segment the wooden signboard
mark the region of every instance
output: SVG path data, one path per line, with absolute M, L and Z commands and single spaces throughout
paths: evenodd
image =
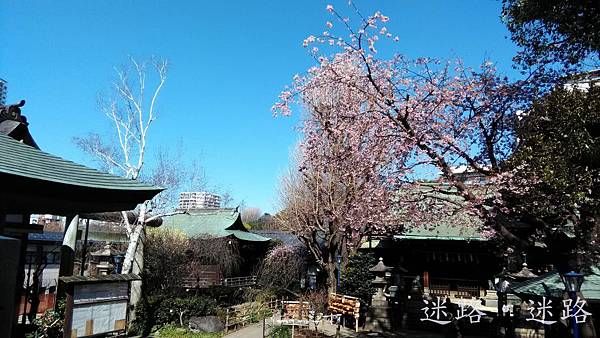
M 129 289 L 131 280 L 140 279 L 135 275 L 105 275 L 101 276 L 79 277 L 62 277 L 61 281 L 66 281 L 68 285 L 67 291 L 64 338 L 70 338 L 86 337 L 111 333 L 125 332 L 126 328 L 129 299 Z
M 127 307 L 129 299 L 128 294 L 129 282 L 120 282 L 118 283 L 108 283 L 81 285 L 75 285 L 73 297 L 73 312 L 71 332 L 71 338 L 83 337 L 92 335 L 124 330 L 126 326 L 127 314 Z
M 358 298 L 349 296 L 331 293 L 328 300 L 329 312 L 332 314 L 337 314 L 353 316 L 355 319 L 355 331 L 358 332 L 358 325 L 360 314 L 360 302 Z

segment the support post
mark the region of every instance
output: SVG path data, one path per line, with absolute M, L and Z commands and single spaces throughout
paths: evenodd
M 572 317 L 573 334 L 574 338 L 580 338 L 579 329 L 577 321 L 575 316 L 576 314 L 576 308 L 574 305 L 571 310 L 573 314 Z M 572 301 L 572 304 L 576 304 L 577 299 L 576 292 L 574 292 L 570 291 L 569 294 Z
M 86 258 L 87 254 L 88 235 L 89 229 L 89 219 L 86 219 L 85 231 L 83 244 L 82 247 L 81 263 L 80 268 L 80 276 L 84 276 Z
M 59 273 L 59 277 L 66 276 L 72 276 L 74 263 L 76 241 L 77 239 L 77 232 L 79 220 L 79 215 L 71 215 L 66 217 L 65 226 L 65 232 L 61 249 L 61 255 Z M 55 307 L 59 300 L 64 297 L 66 292 L 64 283 L 58 282 Z

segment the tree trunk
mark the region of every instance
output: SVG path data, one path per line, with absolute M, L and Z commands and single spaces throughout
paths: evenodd
M 337 289 L 337 282 L 336 265 L 335 260 L 330 258 L 330 260 L 326 263 L 327 281 L 326 280 L 327 289 L 328 293 L 336 293 Z
M 145 228 L 141 226 L 142 230 L 140 233 L 138 241 L 137 248 L 135 252 L 134 257 L 132 268 L 132 273 L 139 275 L 143 272 L 144 264 L 144 244 L 146 236 L 145 233 Z M 142 297 L 142 281 L 131 281 L 130 300 L 131 310 L 129 314 L 129 320 L 132 321 L 136 318 L 135 308 L 138 303 Z
M 140 241 L 142 234 L 144 230 L 144 225 L 138 222 L 138 223 L 134 225 L 134 229 L 130 237 L 126 253 L 124 260 L 122 269 L 122 273 L 125 274 L 132 273 L 132 267 L 135 265 L 134 262 Z

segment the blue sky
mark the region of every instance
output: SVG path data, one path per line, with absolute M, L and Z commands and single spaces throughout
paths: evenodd
M 141 59 L 157 56 L 166 58 L 172 63 L 160 102 L 160 115 L 152 130 L 150 147 L 174 148 L 181 141 L 188 159 L 199 161 L 204 168 L 210 184 L 230 190 L 236 199 L 269 212 L 277 211 L 277 181 L 288 165 L 289 154 L 299 137 L 294 130 L 295 118 L 273 118 L 270 109 L 280 91 L 296 73 L 301 73 L 313 63 L 301 42 L 309 35 L 321 33 L 330 17 L 325 8 L 329 2 L 341 12 L 350 13 L 345 1 L 192 1 L 116 0 L 90 1 L 72 0 L 52 1 L 5 0 L 0 5 L 0 77 L 9 82 L 8 101 L 27 100 L 23 113 L 28 116 L 32 133 L 43 150 L 88 165 L 94 164 L 72 144 L 72 138 L 91 132 L 109 132 L 109 125 L 97 109 L 96 97 L 109 87 L 114 67 L 126 63 L 129 55 Z M 478 66 L 486 57 L 497 63 L 499 69 L 512 74 L 510 61 L 516 50 L 499 18 L 501 0 L 409 0 L 369 1 L 355 1 L 365 14 L 378 9 L 391 18 L 388 28 L 401 39 L 395 50 L 413 57 L 462 58 L 467 65 Z

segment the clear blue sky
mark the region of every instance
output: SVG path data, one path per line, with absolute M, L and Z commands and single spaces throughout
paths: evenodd
M 98 93 L 107 89 L 115 66 L 126 63 L 128 55 L 141 59 L 154 55 L 169 59 L 172 64 L 160 104 L 161 113 L 152 132 L 152 146 L 174 147 L 182 140 L 186 155 L 201 162 L 211 184 L 229 188 L 236 199 L 270 212 L 275 211 L 278 179 L 288 165 L 289 154 L 297 140 L 293 118 L 273 118 L 270 109 L 279 92 L 294 74 L 303 72 L 313 62 L 302 45 L 303 38 L 323 31 L 325 22 L 332 19 L 325 9 L 329 2 L 343 12 L 348 10 L 347 1 L 194 1 L 114 0 L 92 1 L 70 0 L 5 0 L 0 5 L 0 77 L 9 82 L 8 101 L 27 100 L 24 112 L 30 120 L 32 133 L 43 150 L 81 163 L 92 164 L 72 143 L 71 138 L 91 131 L 108 132 L 108 124 L 97 110 L 96 99 Z M 399 37 L 398 51 L 413 57 L 425 56 L 445 58 L 461 57 L 467 65 L 477 66 L 485 57 L 495 61 L 500 69 L 510 72 L 510 60 L 515 51 L 499 18 L 501 5 L 500 0 L 395 0 L 383 1 L 357 0 L 357 4 L 365 14 L 378 9 L 391 18 L 388 28 Z

